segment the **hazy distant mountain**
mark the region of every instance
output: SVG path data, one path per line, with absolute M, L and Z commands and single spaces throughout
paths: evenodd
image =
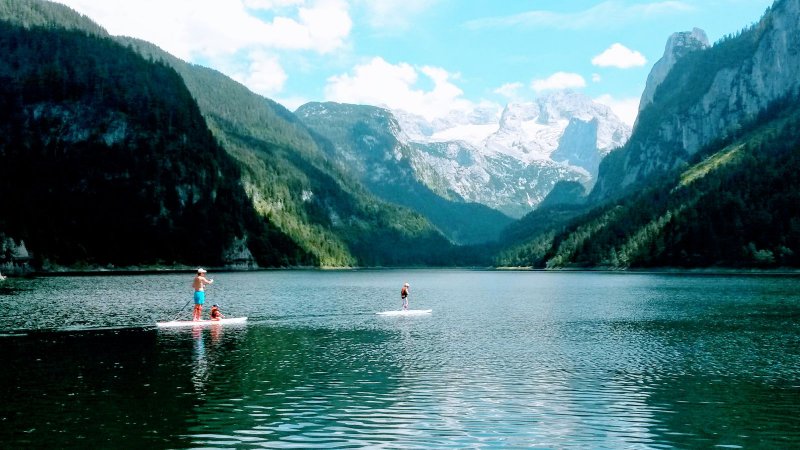
M 373 193 L 383 199 L 413 209 L 426 217 L 454 242 L 460 244 L 473 244 L 496 240 L 501 230 L 511 222 L 510 218 L 484 205 L 466 201 L 458 195 L 439 195 L 428 186 L 420 182 L 419 175 L 414 166 L 416 150 L 402 139 L 403 135 L 393 114 L 385 109 L 372 106 L 313 102 L 302 106 L 294 113 L 318 135 L 320 144 L 331 160 L 335 161 L 342 170 L 356 177 Z
M 623 145 L 630 135 L 630 129 L 608 108 L 577 92 L 563 91 L 546 95 L 533 102 L 509 104 L 500 114 L 489 109 L 478 110 L 464 116 L 454 115 L 432 122 L 404 112 L 394 112 L 410 147 L 414 150 L 410 156 L 417 177 L 437 193 L 444 196 L 457 196 L 465 200 L 482 203 L 517 218 L 534 209 L 560 180 L 575 181 L 591 188 L 601 159 L 614 149 Z

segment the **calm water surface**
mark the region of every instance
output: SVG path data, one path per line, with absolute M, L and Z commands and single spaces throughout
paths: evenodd
M 191 274 L 132 276 L 50 277 L 0 283 L 0 306 L 6 317 L 0 330 L 4 366 L 0 372 L 4 394 L 0 406 L 0 448 L 336 448 L 341 447 L 426 448 L 527 447 L 550 448 L 800 448 L 800 278 L 775 276 L 699 276 L 626 274 L 452 271 L 289 271 L 209 274 L 217 281 L 208 291 L 208 304 L 219 303 L 227 316 L 249 316 L 248 325 L 156 330 L 154 322 L 175 318 L 191 296 Z M 399 290 L 404 281 L 411 282 L 411 308 L 434 309 L 429 317 L 383 317 L 374 312 L 400 307 Z

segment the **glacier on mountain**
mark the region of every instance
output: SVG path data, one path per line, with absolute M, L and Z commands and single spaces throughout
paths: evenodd
M 483 106 L 467 113 L 452 113 L 446 117 L 431 121 L 404 111 L 392 111 L 400 128 L 398 139 L 412 149 L 409 156 L 417 177 L 442 197 L 485 204 L 513 217 L 520 217 L 535 208 L 560 180 L 577 181 L 590 189 L 593 184 L 601 158 L 625 143 L 632 132 L 609 108 L 573 91 L 557 91 L 538 98 L 533 102 L 509 104 L 502 109 Z

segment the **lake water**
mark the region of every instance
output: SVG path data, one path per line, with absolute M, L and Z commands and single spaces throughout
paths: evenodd
M 800 446 L 800 278 L 788 276 L 739 276 L 419 270 L 357 271 L 280 271 L 208 274 L 217 281 L 209 288 L 207 304 L 219 303 L 227 316 L 249 316 L 247 325 L 158 330 L 153 323 L 174 318 L 190 298 L 192 274 L 11 279 L 0 284 L 0 307 L 6 318 L 0 330 L 4 366 L 0 373 L 4 393 L 0 406 L 0 447 L 5 448 L 461 448 L 533 447 L 544 448 L 788 448 Z M 430 316 L 382 317 L 375 312 L 400 308 L 399 290 L 405 280 L 411 284 L 410 307 L 434 310 Z

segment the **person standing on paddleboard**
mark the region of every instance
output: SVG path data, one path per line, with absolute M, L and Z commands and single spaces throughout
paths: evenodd
M 204 289 L 205 285 L 213 284 L 213 279 L 208 279 L 204 276 L 207 273 L 205 269 L 199 268 L 193 282 L 194 294 L 194 302 L 193 321 L 201 320 L 202 306 L 205 300 L 205 294 Z
M 407 310 L 408 308 L 408 300 L 407 298 L 409 294 L 409 290 L 410 286 L 408 282 L 406 282 L 401 289 L 401 291 L 402 309 Z

